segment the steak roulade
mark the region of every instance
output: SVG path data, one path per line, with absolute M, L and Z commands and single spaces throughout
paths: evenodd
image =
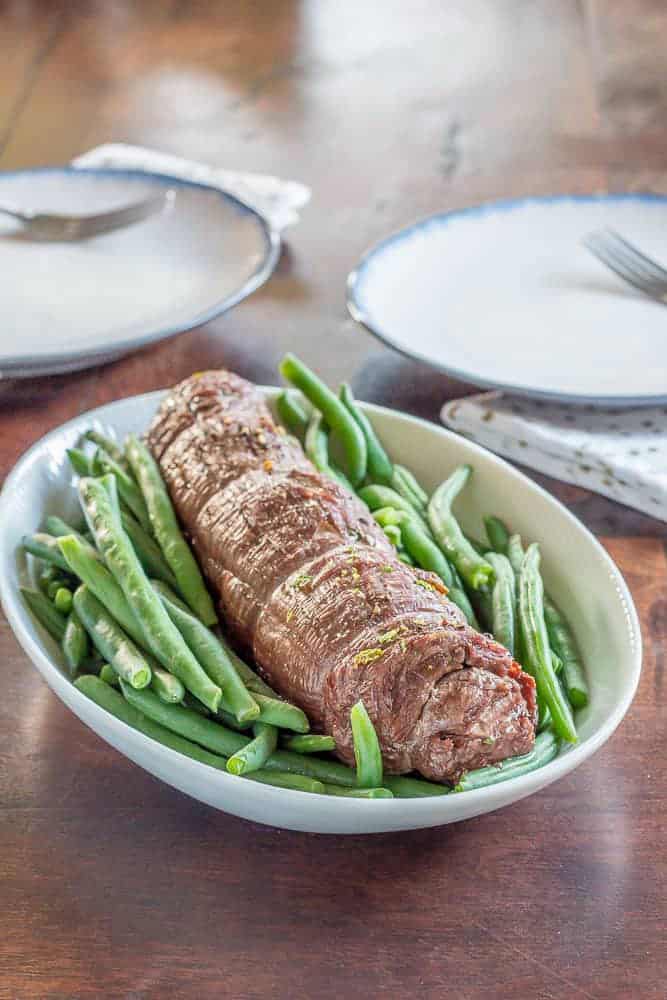
M 297 441 L 276 424 L 260 390 L 231 372 L 212 371 L 190 377 L 175 387 L 163 402 L 148 432 L 148 443 L 159 464 L 175 508 L 217 600 L 225 627 L 236 643 L 251 654 L 259 671 L 276 691 L 303 708 L 315 728 L 333 734 L 341 760 L 354 764 L 349 712 L 355 701 L 362 699 L 375 726 L 387 772 L 403 773 L 415 770 L 431 780 L 456 781 L 465 771 L 531 751 L 535 736 L 536 706 L 534 682 L 496 641 L 471 629 L 437 576 L 405 565 L 359 498 L 313 468 Z

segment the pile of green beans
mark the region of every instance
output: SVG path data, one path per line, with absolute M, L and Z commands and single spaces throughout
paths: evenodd
M 278 415 L 289 431 L 301 440 L 315 467 L 354 492 L 367 505 L 404 562 L 436 574 L 472 626 L 489 630 L 535 678 L 540 711 L 539 732 L 531 753 L 469 772 L 452 788 L 415 777 L 384 775 L 379 740 L 367 708 L 361 700 L 349 712 L 355 768 L 330 758 L 337 745 L 331 735 L 309 732 L 309 721 L 300 708 L 284 701 L 238 656 L 216 629 L 217 615 L 198 566 L 181 530 L 157 464 L 143 442 L 131 434 L 123 448 L 111 437 L 92 429 L 68 455 L 79 482 L 79 499 L 88 530 L 52 515 L 45 519 L 45 530 L 23 537 L 22 546 L 36 560 L 40 590 L 22 590 L 28 608 L 61 648 L 66 665 L 79 690 L 117 718 L 167 747 L 231 775 L 306 792 L 369 799 L 435 796 L 485 787 L 543 766 L 556 755 L 561 741 L 577 741 L 573 712 L 589 703 L 586 678 L 574 636 L 562 612 L 544 592 L 538 546 L 527 546 L 495 514 L 483 518 L 487 541 L 479 541 L 464 533 L 452 508 L 472 474 L 468 465 L 457 468 L 430 496 L 410 470 L 394 462 L 346 383 L 337 395 L 298 359 L 288 354 L 280 370 L 293 387 L 282 391 L 277 401 Z M 337 439 L 346 472 L 337 467 L 329 452 L 329 436 Z

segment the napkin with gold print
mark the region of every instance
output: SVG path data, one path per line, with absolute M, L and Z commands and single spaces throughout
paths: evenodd
M 581 407 L 514 397 L 498 392 L 489 392 L 452 401 L 443 406 L 441 417 L 445 425 L 507 458 L 569 483 L 597 492 L 661 520 L 667 521 L 667 407 L 656 406 L 622 410 L 605 408 Z

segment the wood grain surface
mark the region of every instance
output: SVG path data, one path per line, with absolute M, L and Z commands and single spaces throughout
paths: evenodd
M 289 235 L 278 272 L 265 288 L 224 318 L 99 370 L 34 381 L 0 382 L 0 477 L 41 434 L 93 405 L 173 383 L 193 370 L 225 364 L 256 381 L 275 381 L 276 361 L 290 347 L 332 380 L 350 378 L 359 396 L 435 419 L 442 401 L 470 390 L 382 348 L 346 317 L 345 276 L 370 242 L 423 214 L 493 197 L 546 192 L 667 188 L 667 8 L 662 0 L 329 0 L 260 2 L 176 0 L 11 0 L 0 4 L 0 169 L 61 162 L 102 141 L 127 140 L 230 167 L 292 176 L 313 186 L 313 201 Z M 419 997 L 649 1000 L 665 996 L 666 801 L 665 672 L 667 621 L 665 525 L 571 486 L 537 477 L 598 534 L 627 577 L 642 618 L 645 658 L 639 693 L 621 728 L 595 757 L 556 785 L 504 811 L 442 829 L 365 838 L 319 837 L 261 827 L 215 812 L 156 781 L 106 746 L 55 699 L 23 654 L 3 618 L 0 624 L 0 998 L 275 998 Z

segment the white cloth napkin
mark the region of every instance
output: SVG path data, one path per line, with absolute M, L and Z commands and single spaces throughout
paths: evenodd
M 310 200 L 311 190 L 305 185 L 295 181 L 287 181 L 267 175 L 232 171 L 145 148 L 121 143 L 111 143 L 99 146 L 75 158 L 72 162 L 74 166 L 87 167 L 107 167 L 160 173 L 217 187 L 236 196 L 256 210 L 278 231 L 297 222 L 299 218 L 299 210 Z
M 450 428 L 510 459 L 562 480 L 602 494 L 663 521 L 667 521 L 667 407 L 640 408 L 629 410 L 583 408 L 512 397 L 496 391 L 447 402 L 441 412 L 442 421 Z

